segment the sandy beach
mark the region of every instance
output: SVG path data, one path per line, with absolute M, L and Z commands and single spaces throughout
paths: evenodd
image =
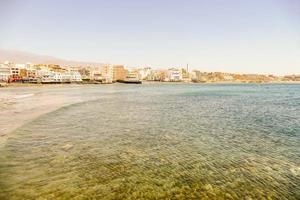
M 13 84 L 8 87 L 0 89 L 0 148 L 11 135 L 10 134 L 11 132 L 25 124 L 33 120 L 39 116 L 53 111 L 62 107 L 68 105 L 82 101 L 82 96 L 69 96 L 65 90 L 78 90 L 83 87 L 88 87 L 84 85 L 41 85 Z

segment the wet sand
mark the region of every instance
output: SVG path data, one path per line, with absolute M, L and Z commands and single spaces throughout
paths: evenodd
M 18 83 L 17 87 L 9 87 L 0 89 L 0 147 L 5 144 L 5 140 L 12 135 L 10 133 L 25 124 L 33 120 L 41 115 L 48 113 L 67 105 L 81 101 L 82 99 L 72 96 L 68 96 L 64 90 L 73 89 L 78 89 L 85 86 L 79 85 L 25 85 L 23 86 Z

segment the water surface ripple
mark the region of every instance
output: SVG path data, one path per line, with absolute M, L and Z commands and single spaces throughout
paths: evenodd
M 176 85 L 119 86 L 107 88 L 101 87 L 85 88 L 82 95 L 92 95 L 98 98 L 70 105 L 44 115 L 16 130 L 7 141 L 5 147 L 1 149 L 0 178 L 0 198 L 7 199 L 167 199 L 300 199 L 300 85 Z M 77 90 L 76 95 L 81 95 Z

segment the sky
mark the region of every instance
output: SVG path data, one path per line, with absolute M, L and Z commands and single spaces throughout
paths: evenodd
M 238 73 L 259 73 L 280 75 L 287 74 L 300 74 L 300 0 L 253 0 L 249 1 L 237 0 L 0 0 L 0 48 L 19 50 L 73 60 L 119 64 L 124 64 L 129 67 L 137 67 L 150 66 L 154 68 L 185 67 L 188 63 L 191 69 L 198 69 L 204 71 L 218 71 Z

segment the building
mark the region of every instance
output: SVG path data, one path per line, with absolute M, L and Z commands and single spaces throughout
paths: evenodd
M 300 75 L 288 75 L 284 76 L 282 80 L 285 81 L 300 81 Z
M 97 81 L 101 82 L 102 80 L 101 67 L 97 66 L 95 67 L 90 67 L 90 80 Z
M 150 67 L 146 67 L 142 69 L 139 69 L 138 71 L 139 75 L 139 79 L 144 80 L 148 80 L 148 79 L 151 74 L 151 68 Z
M 47 67 L 50 71 L 63 73 L 67 71 L 67 70 L 59 65 L 49 64 Z
M 166 70 L 151 70 L 150 74 L 148 75 L 147 80 L 152 81 L 165 81 L 165 79 L 166 79 L 168 75 L 168 71 Z
M 11 75 L 11 71 L 9 67 L 8 66 L 4 64 L 0 64 L 0 82 L 8 82 Z
M 191 74 L 191 80 L 194 82 L 201 82 L 201 72 L 198 70 L 193 70 Z
M 15 66 L 16 65 L 14 65 L 10 67 L 11 79 L 11 81 L 15 82 L 20 81 L 21 81 L 21 70 L 20 68 Z
M 187 69 L 182 69 L 184 68 L 181 69 L 182 81 L 187 82 L 191 82 L 191 76 L 188 70 L 188 66 Z
M 64 73 L 62 74 L 61 75 L 61 82 L 64 83 L 71 83 L 71 75 L 68 73 Z
M 166 81 L 175 82 L 183 81 L 182 80 L 182 75 L 181 70 L 174 68 L 172 68 L 168 70 L 168 75 Z
M 36 75 L 37 78 L 40 78 L 44 75 L 46 75 L 50 73 L 50 69 L 49 71 L 48 67 L 44 66 L 39 65 L 41 66 L 37 66 L 37 70 Z
M 91 69 L 88 67 L 84 68 L 78 69 L 78 72 L 81 74 L 82 80 L 87 81 L 91 80 Z
M 137 70 L 131 70 L 133 71 L 129 71 L 126 77 L 126 80 L 140 80 L 139 73 L 139 71 Z
M 37 78 L 37 70 L 34 68 L 30 68 L 28 69 L 27 70 L 27 77 L 30 81 L 31 78 L 33 80 Z
M 81 75 L 78 70 L 72 69 L 70 70 L 69 70 L 68 74 L 70 74 L 70 81 L 73 82 L 82 82 L 82 78 Z
M 41 77 L 41 83 L 55 83 L 55 79 L 54 74 L 50 72 L 51 73 L 45 74 Z
M 234 77 L 230 74 L 226 74 L 228 73 L 224 74 L 223 78 L 225 82 L 226 81 L 234 81 Z
M 14 64 L 15 67 L 20 69 L 24 69 L 29 65 L 25 64 Z
M 47 66 L 43 65 L 38 65 L 37 67 L 36 76 L 37 80 L 38 78 L 38 82 L 45 83 L 50 83 L 54 82 L 54 75 Z
M 53 71 L 50 73 L 53 78 L 53 82 L 56 83 L 62 83 L 62 73 L 60 72 L 53 72 Z
M 105 64 L 107 65 L 102 66 L 101 72 L 102 78 L 102 83 L 112 83 L 113 81 L 113 67 L 109 64 Z
M 27 69 L 23 68 L 20 69 L 20 74 L 19 74 L 22 79 L 26 79 L 27 77 Z
M 113 68 L 113 81 L 121 80 L 125 80 L 126 76 L 127 76 L 128 72 L 124 67 L 123 65 L 114 65 Z

